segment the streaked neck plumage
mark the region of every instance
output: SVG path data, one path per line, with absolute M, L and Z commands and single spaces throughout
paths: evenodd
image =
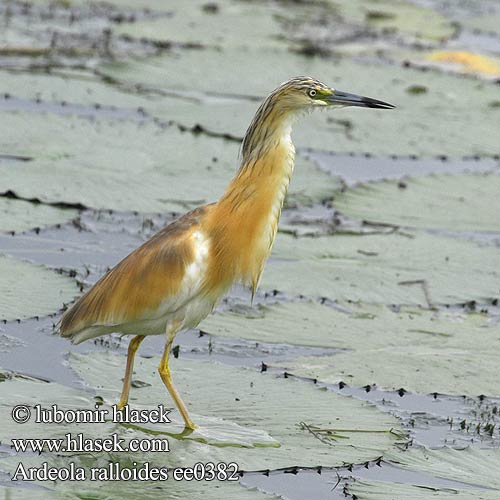
M 239 280 L 250 285 L 253 293 L 257 287 L 266 261 L 271 251 L 276 234 L 282 207 L 288 188 L 294 165 L 295 150 L 291 138 L 291 131 L 295 116 L 294 112 L 277 104 L 272 93 L 259 108 L 246 134 L 242 144 L 240 169 L 229 185 L 225 193 L 215 206 L 209 223 L 211 243 L 213 249 L 212 276 L 211 282 L 225 283 L 229 286 L 233 282 Z

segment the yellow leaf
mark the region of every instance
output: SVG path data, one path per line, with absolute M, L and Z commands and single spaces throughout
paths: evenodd
M 464 70 L 468 72 L 489 75 L 500 75 L 500 64 L 489 57 L 465 51 L 438 51 L 428 55 L 427 59 L 432 61 L 447 62 L 462 65 Z

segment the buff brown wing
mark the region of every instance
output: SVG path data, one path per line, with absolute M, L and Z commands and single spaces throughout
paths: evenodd
M 69 309 L 65 313 L 61 319 L 59 333 L 77 343 L 87 339 L 114 331 L 128 333 L 124 327 L 128 324 L 136 323 L 146 319 L 154 319 L 161 304 L 164 313 L 168 313 L 168 298 L 174 302 L 186 269 L 194 259 L 194 250 L 191 236 L 196 231 L 209 207 L 204 206 L 190 212 L 167 226 L 142 245 L 127 256 L 106 274 Z

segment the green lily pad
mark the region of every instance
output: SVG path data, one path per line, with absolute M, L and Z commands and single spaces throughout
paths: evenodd
M 118 9 L 134 10 L 138 12 L 143 11 L 156 14 L 161 13 L 173 14 L 175 10 L 183 12 L 189 10 L 189 7 L 193 8 L 202 8 L 204 5 L 212 3 L 204 0 L 192 0 L 187 4 L 180 3 L 175 0 L 107 0 L 106 5 Z M 58 7 L 64 9 L 72 7 L 81 6 L 87 7 L 90 4 L 101 4 L 100 0 L 57 0 L 57 3 L 52 0 L 32 0 L 32 3 L 44 5 L 50 5 L 56 3 Z M 228 3 L 228 0 L 219 0 L 216 2 L 219 6 Z
M 40 482 L 40 486 L 48 489 L 44 490 L 13 488 L 4 489 L 6 498 L 20 499 L 29 497 L 34 500 L 60 498 L 66 499 L 71 498 L 84 498 L 88 499 L 103 498 L 107 500 L 122 500 L 126 498 L 140 498 L 146 500 L 153 500 L 158 499 L 159 495 L 169 495 L 165 498 L 176 500 L 219 500 L 223 498 L 230 498 L 236 500 L 279 500 L 276 496 L 263 493 L 254 489 L 250 490 L 239 486 L 238 482 L 218 481 L 207 482 L 203 481 L 179 481 L 169 480 L 165 486 L 157 481 L 126 481 L 101 482 L 97 481 L 61 482 L 54 483 Z M 30 457 L 22 460 L 26 467 L 40 467 L 42 459 Z M 49 465 L 58 468 L 68 467 L 63 461 L 52 458 Z M 73 493 L 78 487 L 78 497 Z M 94 466 L 106 467 L 105 463 Z
M 118 467 L 126 472 L 135 469 L 150 470 L 162 467 L 146 463 L 147 457 L 136 457 L 134 462 L 130 457 L 115 455 L 111 457 L 101 454 L 74 454 L 68 457 L 46 452 L 41 455 L 32 454 L 18 455 L 0 455 L 0 471 L 14 476 L 19 463 L 23 464 L 25 470 L 40 469 L 45 462 L 50 469 L 67 470 L 73 462 L 75 470 L 81 469 L 85 479 L 77 482 L 71 480 L 49 481 L 22 481 L 23 473 L 18 474 L 18 481 L 12 483 L 13 488 L 7 487 L 1 488 L 7 498 L 25 498 L 28 493 L 30 498 L 40 499 L 63 498 L 105 498 L 111 500 L 119 500 L 125 498 L 143 498 L 147 500 L 157 499 L 159 495 L 166 498 L 179 500 L 187 498 L 195 500 L 208 499 L 232 498 L 239 500 L 276 499 L 275 495 L 267 495 L 256 490 L 240 487 L 238 481 L 205 480 L 197 481 L 175 480 L 172 469 L 168 471 L 168 479 L 158 480 L 90 480 L 92 467 L 104 470 L 108 468 L 111 460 L 115 471 Z M 97 424 L 90 424 L 77 430 L 83 432 L 84 438 L 95 437 L 108 437 L 105 433 L 100 435 L 88 432 Z M 58 397 L 65 394 L 69 388 L 59 387 Z M 83 397 L 75 400 L 82 406 Z M 78 488 L 78 496 L 74 494 L 76 484 Z M 73 437 L 76 433 L 76 428 L 72 427 Z M 210 457 L 205 457 L 205 463 L 210 461 Z M 40 438 L 39 432 L 33 438 Z M 41 489 L 33 488 L 34 484 Z M 26 429 L 25 424 L 20 429 Z M 63 437 L 61 432 L 57 437 Z
M 223 52 L 204 50 L 204 57 L 209 64 L 207 68 L 199 65 L 199 53 L 183 52 L 182 56 L 164 55 L 159 57 L 105 65 L 100 70 L 123 81 L 155 87 L 167 92 L 171 96 L 153 95 L 145 97 L 98 82 L 86 75 L 73 72 L 49 76 L 3 73 L 0 89 L 16 96 L 85 104 L 113 105 L 133 109 L 141 107 L 149 113 L 166 121 L 173 120 L 188 127 L 199 124 L 208 131 L 242 137 L 258 105 L 256 101 L 238 98 L 245 95 L 264 95 L 282 81 L 297 73 L 307 73 L 323 78 L 325 82 L 349 90 L 385 99 L 398 105 L 398 109 L 392 112 L 360 109 L 331 110 L 306 117 L 296 125 L 293 136 L 297 146 L 338 151 L 368 151 L 381 154 L 447 154 L 451 156 L 474 154 L 496 154 L 498 149 L 492 129 L 497 120 L 496 109 L 488 105 L 497 99 L 495 85 L 447 75 L 430 74 L 408 68 L 372 66 L 361 65 L 347 61 L 332 62 L 327 68 L 317 59 L 276 51 L 250 51 L 244 66 L 237 71 L 245 76 L 241 79 L 232 78 L 229 70 L 223 79 L 214 69 L 227 66 L 238 67 L 242 65 L 240 52 L 228 49 Z M 257 81 L 251 76 L 261 69 L 251 62 L 256 59 L 275 77 Z M 406 89 L 416 85 L 430 89 L 426 94 L 409 95 Z M 473 137 L 466 137 L 461 122 L 464 116 L 472 124 Z M 353 82 L 362 81 L 367 70 L 373 77 L 369 85 L 354 87 Z M 429 111 L 437 108 L 438 119 L 428 122 Z M 218 97 L 207 97 L 199 92 L 207 92 Z M 186 79 L 197 84 L 187 84 Z
M 112 29 L 116 35 L 126 35 L 134 38 L 165 42 L 196 44 L 201 46 L 264 47 L 282 46 L 285 42 L 280 34 L 280 26 L 276 16 L 283 10 L 271 5 L 255 3 L 248 4 L 241 2 L 217 2 L 215 9 L 207 12 L 206 2 L 202 0 L 188 3 L 176 3 L 170 16 L 127 23 L 121 23 Z
M 263 2 L 253 2 L 252 7 L 229 1 L 218 2 L 212 9 L 208 9 L 204 1 L 191 2 L 187 4 L 170 4 L 169 17 L 151 21 L 137 21 L 133 23 L 122 23 L 114 29 L 115 33 L 153 40 L 228 46 L 271 46 L 279 43 L 275 38 L 294 35 L 298 24 L 300 30 L 310 18 L 315 22 L 320 11 L 325 21 L 333 15 L 334 23 L 339 24 L 339 15 L 348 22 L 362 25 L 367 28 L 379 31 L 389 30 L 433 41 L 445 39 L 455 34 L 456 26 L 448 19 L 430 8 L 413 5 L 407 1 L 391 1 L 378 1 L 372 4 L 360 1 L 338 4 L 333 2 L 309 6 L 305 3 L 294 5 L 292 10 L 279 4 L 273 5 Z M 112 0 L 112 5 L 123 6 L 131 3 L 123 0 Z M 164 10 L 165 6 L 154 3 L 148 7 L 158 10 Z M 306 33 L 313 31 L 314 25 Z M 285 21 L 280 25 L 279 20 Z
M 10 499 L 21 499 L 28 495 L 30 499 L 35 500 L 46 500 L 52 498 L 64 498 L 63 494 L 52 491 L 45 489 L 40 488 L 40 489 L 31 488 L 28 490 L 21 487 L 15 486 L 4 486 L 6 487 L 1 487 L 0 491 L 2 491 L 5 498 Z
M 372 480 L 372 481 L 361 480 L 349 486 L 348 491 L 361 500 L 386 500 L 389 498 L 393 498 L 409 500 L 428 500 L 436 498 L 442 499 L 465 500 L 498 500 L 499 491 L 491 491 L 480 488 L 468 487 L 460 487 L 456 485 L 444 486 L 437 486 L 424 480 L 420 481 L 415 484 L 406 484 L 386 482 Z
M 464 334 L 451 323 L 444 321 L 435 321 L 432 329 L 414 331 L 410 345 L 405 345 L 403 340 L 398 341 L 391 339 L 391 335 L 380 334 L 380 338 L 391 342 L 387 346 L 359 349 L 352 352 L 343 352 L 335 355 L 320 357 L 304 357 L 277 365 L 296 375 L 314 378 L 323 382 L 335 384 L 341 381 L 356 386 L 364 386 L 374 384 L 386 390 L 397 390 L 402 387 L 408 391 L 428 394 L 435 392 L 448 394 L 476 396 L 480 394 L 498 395 L 498 386 L 494 379 L 500 357 L 491 352 L 490 345 L 484 339 L 489 339 L 493 344 L 497 343 L 499 332 L 498 328 L 481 329 L 472 329 Z M 479 346 L 461 345 L 456 339 L 462 339 L 473 331 Z M 390 328 L 398 328 L 398 321 L 385 324 Z M 400 327 L 405 328 L 404 322 L 400 321 Z M 410 336 L 411 331 L 406 330 L 405 335 Z
M 223 312 L 217 312 L 203 320 L 200 326 L 202 331 L 221 337 L 235 338 L 236 337 L 259 342 L 320 347 L 346 348 L 346 341 L 338 334 L 341 330 L 337 326 L 350 319 L 347 313 L 313 302 L 294 302 L 292 303 L 279 303 L 272 306 L 258 305 L 254 307 L 246 306 L 235 306 L 231 310 Z
M 374 383 L 385 389 L 396 390 L 402 387 L 413 392 L 428 393 L 434 392 L 463 395 L 498 394 L 498 386 L 495 374 L 500 360 L 500 325 L 494 323 L 485 315 L 461 315 L 449 312 L 436 312 L 415 308 L 401 308 L 397 313 L 384 306 L 360 304 L 343 304 L 341 310 L 310 302 L 284 304 L 215 314 L 202 322 L 202 330 L 219 336 L 243 338 L 256 341 L 341 349 L 339 353 L 316 357 L 304 357 L 276 364 L 294 374 L 334 384 L 343 381 L 356 386 L 364 386 Z
M 316 113 L 296 126 L 295 138 L 298 146 L 337 151 L 368 151 L 375 154 L 411 154 L 426 155 L 447 154 L 454 157 L 470 154 L 497 154 L 498 142 L 492 132 L 498 119 L 496 111 L 487 104 L 498 98 L 495 84 L 396 66 L 359 64 L 348 60 L 329 61 L 326 66 L 323 60 L 277 50 L 247 50 L 243 58 L 240 51 L 227 48 L 221 51 L 204 50 L 202 65 L 199 52 L 186 51 L 179 55 L 168 54 L 139 60 L 120 61 L 99 65 L 99 72 L 123 82 L 170 91 L 203 92 L 220 95 L 266 95 L 281 82 L 298 74 L 310 74 L 337 88 L 381 99 L 395 104 L 398 108 L 394 111 L 357 109 L 329 111 L 325 113 Z M 193 106 L 192 115 L 206 128 L 213 129 L 214 121 L 210 117 L 211 112 L 220 104 L 216 101 L 206 108 Z M 225 126 L 225 132 L 244 130 L 250 116 Z M 408 95 L 406 89 L 412 85 L 426 86 L 430 91 L 419 95 Z M 466 130 L 462 125 L 465 120 L 469 125 Z M 181 114 L 174 119 L 182 122 Z M 431 113 L 434 120 L 428 120 Z M 256 80 L 255 75 L 263 75 Z
M 37 204 L 22 200 L 10 199 L 0 197 L 0 232 L 16 231 L 17 232 L 24 231 L 32 228 L 58 224 L 62 224 L 71 220 L 77 216 L 78 211 L 70 209 L 61 209 L 61 208 Z
M 0 254 L 0 320 L 22 319 L 52 313 L 60 309 L 64 303 L 70 302 L 79 292 L 75 281 L 65 276 L 56 273 L 45 267 L 13 259 Z
M 6 5 L 2 12 L 5 21 L 0 34 L 0 53 L 5 57 L 12 57 L 12 65 L 30 65 L 28 61 L 47 56 L 52 61 L 57 55 L 60 50 L 68 56 L 78 56 L 87 57 L 100 54 L 96 46 L 102 45 L 102 30 L 107 20 L 104 16 L 100 19 L 88 9 L 88 14 L 84 14 L 69 22 L 69 13 L 64 7 L 62 2 L 52 2 L 45 0 L 40 2 L 40 8 L 34 7 L 31 12 L 24 11 L 18 6 L 12 6 Z M 96 44 L 96 40 L 101 42 Z
M 452 231 L 482 231 L 500 232 L 500 222 L 498 218 L 500 211 L 500 175 L 494 174 L 471 175 L 462 174 L 460 175 L 435 175 L 406 179 L 403 185 L 398 181 L 389 181 L 361 184 L 338 194 L 335 198 L 335 206 L 345 214 L 354 218 L 419 228 L 446 229 Z
M 167 122 L 174 121 L 188 128 L 201 126 L 210 133 L 231 135 L 242 138 L 259 105 L 259 101 L 236 98 L 212 98 L 200 94 L 186 95 L 172 91 L 171 95 L 149 94 L 145 95 L 126 91 L 118 86 L 103 82 L 92 73 L 67 69 L 49 73 L 0 71 L 0 94 L 7 94 L 16 98 L 38 99 L 49 104 L 63 102 L 69 104 L 92 106 L 88 109 L 82 108 L 78 110 L 83 114 L 108 116 L 115 111 L 109 108 L 115 105 L 123 118 L 140 118 L 136 113 L 138 108 L 146 111 L 151 115 Z M 62 113 L 64 108 L 54 108 Z M 94 109 L 97 104 L 100 109 Z M 236 165 L 236 157 L 233 163 Z
M 150 115 L 161 119 L 166 122 L 174 121 L 184 127 L 190 128 L 201 126 L 205 132 L 222 135 L 227 134 L 237 138 L 243 137 L 259 105 L 259 100 L 239 97 L 208 96 L 198 93 L 194 94 L 170 90 L 171 95 L 148 94 L 147 96 L 125 91 L 118 86 L 103 83 L 93 75 L 83 72 L 66 70 L 58 74 L 42 74 L 5 71 L 1 72 L 0 85 L 0 94 L 5 93 L 19 98 L 40 99 L 49 103 L 58 103 L 63 102 L 80 105 L 100 105 L 103 114 L 110 113 L 109 106 L 117 106 L 124 117 L 129 113 L 130 117 L 137 118 L 134 114 L 139 107 Z M 315 146 L 324 149 L 332 149 L 329 140 L 335 135 L 344 133 L 345 126 L 334 121 L 322 120 L 316 124 L 317 116 L 305 117 L 295 128 L 293 136 L 298 145 Z M 318 142 L 316 136 L 320 126 L 324 135 L 329 137 L 328 141 Z M 100 115 L 95 109 L 81 109 L 79 112 Z M 228 88 L 221 88 L 220 92 L 230 92 Z M 323 116 L 329 118 L 329 113 Z
M 455 304 L 474 299 L 481 300 L 500 296 L 500 255 L 496 248 L 478 246 L 473 242 L 437 236 L 419 232 L 383 234 L 322 236 L 315 238 L 296 238 L 283 234 L 278 234 L 271 260 L 264 271 L 261 286 L 265 290 L 278 290 L 294 295 L 301 294 L 310 297 L 325 297 L 342 301 L 348 300 L 384 304 L 415 304 L 427 307 L 429 301 L 433 304 Z
M 461 19 L 461 23 L 467 28 L 480 31 L 484 33 L 493 33 L 500 36 L 500 9 L 497 2 L 495 11 L 490 11 L 487 15 L 479 16 L 467 16 Z
M 18 26 L 9 26 L 9 23 L 6 23 L 0 34 L 0 49 L 4 50 L 9 47 L 14 47 L 28 49 L 34 48 L 34 40 L 32 34 L 19 28 Z
M 380 0 L 368 2 L 361 0 L 335 3 L 340 15 L 348 21 L 359 23 L 376 30 L 387 30 L 436 41 L 447 39 L 453 36 L 457 30 L 456 26 L 451 20 L 429 7 L 416 5 L 404 0 Z
M 218 312 L 206 318 L 201 324 L 202 330 L 214 335 L 232 338 L 236 337 L 260 342 L 331 348 L 346 350 L 375 349 L 421 342 L 423 346 L 435 346 L 440 342 L 445 344 L 460 336 L 456 342 L 461 344 L 466 340 L 466 346 L 476 345 L 474 337 L 469 343 L 466 333 L 477 327 L 480 332 L 488 323 L 488 318 L 481 315 L 471 316 L 461 316 L 454 313 L 434 312 L 418 308 L 407 307 L 395 312 L 388 307 L 380 305 L 353 303 L 340 303 L 338 309 L 311 301 L 278 303 L 271 306 L 237 307 L 225 312 Z M 492 339 L 488 336 L 484 342 Z
M 389 498 L 402 498 L 410 500 L 424 500 L 430 498 L 451 498 L 459 500 L 496 500 L 500 494 L 500 484 L 497 472 L 500 466 L 500 449 L 481 449 L 472 447 L 461 450 L 446 448 L 431 450 L 423 448 L 412 448 L 407 451 L 394 454 L 389 458 L 400 467 L 410 471 L 418 471 L 428 475 L 419 477 L 413 484 L 404 484 L 376 481 L 357 481 L 350 485 L 348 489 L 350 494 L 355 494 L 359 499 L 374 500 L 385 500 Z M 437 486 L 434 478 L 455 481 L 446 486 Z
M 189 128 L 202 124 L 208 132 L 219 134 L 229 133 L 237 137 L 242 137 L 258 106 L 257 102 L 226 99 L 206 102 L 201 98 L 188 98 L 165 96 L 153 96 L 145 97 L 125 92 L 113 86 L 104 84 L 85 73 L 67 71 L 60 75 L 45 75 L 4 72 L 0 81 L 0 93 L 7 93 L 18 97 L 87 105 L 118 106 L 123 113 L 132 113 L 139 107 L 166 121 L 174 120 Z M 195 194 L 199 202 L 214 200 L 221 194 L 236 170 L 238 163 L 238 147 L 235 143 L 199 136 L 199 140 L 181 139 L 185 136 L 172 127 L 169 132 L 171 151 L 167 144 L 163 153 L 158 152 L 159 158 L 151 158 L 152 161 L 176 165 L 181 162 L 178 144 L 193 152 L 192 161 L 193 168 L 203 160 L 211 167 L 210 179 L 198 185 L 204 192 Z M 287 206 L 310 205 L 330 198 L 340 187 L 339 180 L 324 173 L 302 158 L 297 157 L 295 170 L 286 202 Z M 136 209 L 141 211 L 182 210 L 196 206 L 197 200 L 183 200 L 179 193 L 187 192 L 185 186 L 194 184 L 191 179 L 179 179 L 179 184 L 171 186 L 176 195 L 176 200 L 163 199 L 168 192 L 163 180 L 159 183 L 162 188 L 158 194 L 161 199 L 156 202 L 147 199 L 150 209 L 142 209 L 133 204 L 125 204 L 130 195 L 130 188 L 125 187 L 121 198 L 109 204 L 113 193 L 78 193 L 78 197 L 67 201 L 77 201 L 98 208 Z M 71 129 L 83 126 L 86 134 L 95 135 L 101 132 L 89 132 L 86 120 L 70 118 Z M 55 116 L 50 118 L 53 127 L 60 133 L 65 124 L 64 118 Z M 130 131 L 121 133 L 124 138 L 128 133 L 137 135 L 137 124 L 117 125 Z M 116 152 L 114 158 L 123 162 L 121 166 L 135 170 L 132 161 L 125 162 Z M 17 136 L 12 141 L 20 144 L 13 150 L 22 151 L 22 138 Z M 154 125 L 149 124 L 143 134 L 156 134 Z M 65 156 L 84 155 L 81 151 L 65 151 Z M 49 201 L 60 201 L 60 194 L 56 191 Z M 106 149 L 100 159 L 95 159 L 95 163 L 101 162 L 110 146 L 102 144 Z M 93 142 L 104 143 L 107 139 L 92 137 Z M 154 156 L 158 146 L 151 146 L 149 153 Z M 104 120 L 102 126 L 113 127 L 112 122 Z M 108 179 L 101 189 L 108 189 L 108 184 L 115 181 Z M 29 131 L 30 134 L 42 135 L 43 131 Z M 11 151 L 12 147 L 7 143 L 2 149 Z M 85 176 L 85 171 L 78 171 L 77 176 Z M 138 151 L 131 154 L 139 156 L 145 152 Z M 79 182 L 87 184 L 89 180 L 85 178 Z M 205 192 L 208 187 L 214 188 L 210 193 Z M 213 157 L 222 160 L 214 164 Z M 6 113 L 5 118 L 10 120 L 11 115 Z M 135 181 L 145 183 L 147 179 L 143 179 Z M 45 120 L 34 116 L 33 120 Z M 167 175 L 170 184 L 172 174 Z M 78 143 L 72 140 L 73 147 Z M 89 197 L 86 202 L 82 196 Z M 52 135 L 52 139 L 61 135 Z M 199 145 L 199 149 L 190 144 Z M 22 172 L 31 172 L 25 168 Z
M 177 387 L 188 407 L 194 421 L 203 427 L 210 417 L 250 429 L 262 429 L 278 442 L 280 447 L 210 447 L 211 459 L 238 463 L 242 470 L 272 469 L 296 465 L 309 466 L 357 462 L 383 454 L 385 449 L 392 446 L 398 437 L 390 431 L 400 429 L 396 419 L 379 411 L 374 407 L 350 398 L 345 398 L 297 380 L 280 379 L 253 371 L 214 364 L 196 363 L 181 359 L 172 361 L 172 372 Z M 72 356 L 71 364 L 77 371 L 106 400 L 113 404 L 120 394 L 124 357 L 93 353 L 88 356 Z M 157 360 L 140 358 L 137 363 L 136 377 L 151 385 L 132 392 L 131 406 L 138 404 L 154 407 L 161 403 L 172 404 L 156 371 Z M 200 460 L 199 453 L 206 453 L 206 445 L 184 439 L 170 439 L 171 454 L 163 459 L 182 464 Z M 302 421 L 321 426 L 331 426 L 340 430 L 346 439 L 339 439 L 333 447 L 319 441 L 310 433 L 299 428 Z M 183 427 L 179 413 L 175 409 L 171 415 L 171 432 L 180 432 Z M 295 398 L 288 398 L 291 390 Z M 209 425 L 204 432 L 210 433 Z
M 86 480 L 77 482 L 71 481 L 40 481 L 11 483 L 16 487 L 20 484 L 32 488 L 34 484 L 45 489 L 40 492 L 40 498 L 68 497 L 78 484 L 78 498 L 101 498 L 118 499 L 139 497 L 149 499 L 158 498 L 159 494 L 175 499 L 191 498 L 196 499 L 217 499 L 227 497 L 245 500 L 272 498 L 254 490 L 239 487 L 238 481 L 175 481 L 171 469 L 167 481 L 155 480 L 90 481 L 91 467 L 107 468 L 110 461 L 124 469 L 142 469 L 147 461 L 151 467 L 176 467 L 176 457 L 172 457 L 168 464 L 149 463 L 150 457 L 143 453 L 131 454 L 126 452 L 116 453 L 53 453 L 46 451 L 40 455 L 28 453 L 24 454 L 0 454 L 0 472 L 13 475 L 21 461 L 25 468 L 41 468 L 44 462 L 48 462 L 48 467 L 60 469 L 68 468 L 70 463 L 74 463 L 75 468 L 83 468 Z M 0 399 L 0 415 L 5 423 L 0 432 L 0 439 L 3 444 L 9 445 L 12 438 L 33 439 L 39 438 L 60 439 L 70 432 L 76 440 L 76 434 L 82 433 L 84 439 L 91 439 L 95 440 L 109 437 L 112 433 L 117 433 L 126 447 L 131 439 L 147 439 L 148 435 L 135 429 L 108 422 L 104 423 L 72 424 L 63 423 L 53 424 L 38 424 L 34 422 L 35 411 L 32 407 L 31 420 L 21 426 L 13 422 L 11 416 L 12 407 L 17 404 L 25 404 L 33 407 L 36 403 L 48 409 L 55 403 L 60 411 L 83 409 L 94 409 L 95 399 L 83 392 L 54 383 L 46 383 L 14 376 L 2 383 L 2 395 Z M 12 498 L 23 498 L 28 490 L 15 488 L 2 490 L 20 495 Z M 205 463 L 212 461 L 211 457 L 205 454 L 199 448 L 200 458 Z M 45 427 L 40 434 L 41 425 Z M 168 451 L 163 454 L 169 456 Z
M 0 118 L 6 125 L 0 141 L 1 148 L 11 154 L 20 154 L 34 158 L 15 169 L 4 163 L 0 163 L 0 192 L 10 190 L 25 198 L 37 198 L 43 201 L 76 203 L 95 208 L 108 208 L 149 212 L 174 210 L 182 211 L 216 199 L 221 195 L 238 168 L 238 147 L 235 143 L 180 131 L 175 127 L 161 128 L 152 122 L 142 123 L 102 120 L 89 120 L 48 114 L 44 116 L 34 114 L 1 113 Z M 332 196 L 338 186 L 338 182 L 306 160 L 298 159 L 288 198 L 287 204 L 311 204 Z
M 481 449 L 474 447 L 463 449 L 455 449 L 446 447 L 439 449 L 413 448 L 404 452 L 390 452 L 387 457 L 390 461 L 405 469 L 416 470 L 433 475 L 440 478 L 454 480 L 473 485 L 500 490 L 500 478 L 497 473 L 500 462 L 500 449 Z
M 114 106 L 132 111 L 151 102 L 153 98 L 124 91 L 118 87 L 103 82 L 94 74 L 88 71 L 76 70 L 65 68 L 45 73 L 37 72 L 32 69 L 28 71 L 15 71 L 6 69 L 0 70 L 0 95 L 8 94 L 9 96 L 32 100 L 37 99 L 51 103 L 64 103 L 83 105 L 93 105 L 98 104 L 102 107 L 109 107 Z M 97 115 L 98 111 L 90 109 L 89 114 L 94 111 Z M 36 105 L 33 106 L 32 110 L 36 110 Z
M 0 400 L 0 414 L 3 423 L 0 432 L 1 443 L 10 443 L 11 438 L 62 438 L 68 433 L 81 433 L 88 439 L 105 438 L 116 432 L 126 446 L 131 439 L 168 439 L 170 452 L 57 453 L 45 452 L 40 456 L 24 454 L 0 456 L 0 471 L 12 474 L 21 460 L 27 466 L 40 466 L 43 461 L 60 468 L 71 462 L 88 470 L 96 466 L 106 467 L 111 460 L 123 467 L 140 467 L 146 462 L 155 467 L 189 467 L 199 462 L 235 462 L 241 470 L 289 467 L 296 465 L 340 464 L 378 457 L 404 437 L 395 418 L 364 402 L 319 389 L 311 384 L 296 380 L 278 379 L 269 374 L 214 364 L 183 360 L 172 360 L 175 382 L 201 428 L 198 432 L 211 432 L 214 420 L 226 425 L 226 432 L 239 428 L 239 432 L 254 433 L 259 427 L 274 436 L 281 446 L 249 447 L 234 444 L 233 439 L 224 446 L 211 446 L 191 435 L 174 434 L 182 429 L 177 411 L 171 413 L 172 424 L 152 425 L 119 425 L 110 421 L 84 424 L 36 424 L 32 409 L 32 418 L 21 426 L 11 419 L 12 407 L 17 404 L 40 405 L 45 409 L 57 404 L 59 410 L 93 409 L 96 399 L 89 393 L 56 384 L 12 377 L 3 382 Z M 70 355 L 70 364 L 90 384 L 105 408 L 118 397 L 124 362 L 124 356 L 94 352 L 88 355 Z M 150 384 L 132 390 L 131 408 L 154 409 L 160 404 L 171 405 L 170 401 L 156 371 L 157 360 L 138 358 L 135 377 Z M 168 492 L 172 488 L 183 498 L 197 498 L 203 491 L 207 496 L 227 491 L 216 489 L 217 482 L 173 483 L 154 482 L 155 487 Z M 121 481 L 119 486 L 112 482 L 86 482 L 79 484 L 79 490 L 92 494 L 122 494 L 129 498 L 137 496 L 138 481 Z M 329 443 L 320 441 L 299 422 L 304 421 L 336 429 Z M 40 485 L 63 492 L 75 485 L 69 482 L 59 481 Z M 253 498 L 248 491 L 238 496 L 239 489 L 233 485 L 231 498 Z M 150 495 L 150 483 L 146 482 L 142 495 Z M 219 485 L 231 492 L 230 485 Z M 292 390 L 294 398 L 288 397 Z

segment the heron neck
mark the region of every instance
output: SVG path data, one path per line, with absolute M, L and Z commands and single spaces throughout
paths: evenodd
M 250 127 L 243 142 L 242 151 L 242 162 L 239 170 L 229 185 L 219 203 L 230 203 L 233 211 L 242 212 L 248 211 L 255 215 L 255 202 L 270 210 L 274 210 L 277 205 L 280 212 L 294 167 L 295 149 L 291 139 L 293 119 L 281 116 L 279 120 L 268 121 L 267 123 L 254 125 Z
M 267 126 L 259 132 L 262 140 L 256 142 L 252 139 L 247 145 L 253 143 L 255 147 L 244 151 L 241 167 L 224 194 L 214 207 L 209 223 L 211 240 L 214 250 L 214 260 L 212 268 L 216 269 L 218 282 L 231 282 L 240 279 L 251 286 L 255 292 L 267 258 L 270 254 L 275 237 L 283 203 L 287 192 L 294 165 L 295 150 L 291 140 L 291 121 L 282 121 L 273 127 Z

